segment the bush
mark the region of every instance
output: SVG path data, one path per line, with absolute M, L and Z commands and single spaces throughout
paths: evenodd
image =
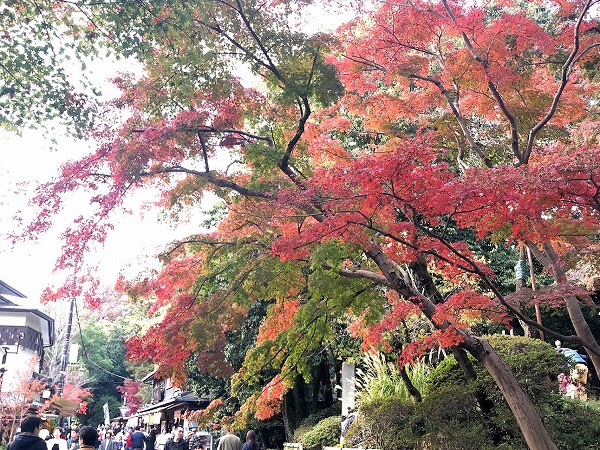
M 532 400 L 536 402 L 549 394 L 556 392 L 557 388 L 556 378 L 559 373 L 563 372 L 568 364 L 568 360 L 551 345 L 537 339 L 532 339 L 520 336 L 497 335 L 485 336 L 488 341 L 498 352 L 513 371 L 518 380 Z M 483 375 L 491 382 L 491 378 L 486 371 Z
M 322 409 L 310 415 L 303 420 L 300 426 L 303 427 L 312 427 L 324 419 L 329 417 L 341 415 L 341 402 L 338 402 L 327 408 Z
M 414 448 L 416 450 L 527 450 L 527 447 L 519 447 L 512 444 L 497 444 L 490 443 L 489 437 L 486 428 L 480 423 L 473 423 L 469 427 L 465 427 L 463 423 L 457 422 L 454 423 L 450 422 L 444 429 L 429 433 L 421 437 Z
M 431 373 L 427 380 L 423 401 L 418 403 L 404 397 L 386 398 L 359 403 L 359 415 L 345 436 L 347 445 L 392 450 L 463 450 L 523 450 L 527 449 L 521 433 L 507 404 L 490 376 L 476 361 L 472 361 L 478 377 L 474 382 L 467 382 L 455 358 L 449 357 L 438 365 Z M 600 404 L 595 402 L 571 401 L 557 394 L 556 375 L 565 370 L 566 359 L 550 345 L 538 340 L 511 336 L 496 335 L 487 337 L 490 343 L 508 364 L 523 387 L 539 410 L 546 426 L 559 449 L 566 450 L 589 448 L 600 448 Z
M 318 411 L 310 415 L 304 419 L 300 425 L 294 432 L 294 442 L 302 442 L 302 437 L 316 425 L 320 422 L 326 418 L 334 416 L 340 417 L 341 413 L 341 404 L 342 403 L 338 402 L 333 405 L 327 408 Z
M 333 416 L 322 420 L 316 424 L 313 428 L 302 435 L 301 442 L 306 450 L 319 450 L 326 446 L 334 446 L 339 444 L 341 429 L 341 416 Z
M 361 403 L 357 419 L 351 425 L 345 436 L 345 445 L 349 447 L 359 447 L 384 449 L 405 450 L 413 449 L 418 437 L 413 430 L 413 421 L 415 413 L 415 405 L 413 401 L 403 398 L 389 398 L 376 401 Z
M 559 395 L 555 395 L 549 402 L 544 405 L 544 421 L 554 441 L 560 450 L 583 449 L 596 449 L 600 448 L 600 404 L 596 401 L 591 401 L 583 402 L 579 400 L 571 400 Z

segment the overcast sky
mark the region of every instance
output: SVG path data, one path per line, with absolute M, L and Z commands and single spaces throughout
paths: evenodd
M 88 151 L 87 144 L 64 139 L 59 143 L 58 150 L 51 150 L 49 143 L 39 132 L 26 132 L 21 138 L 7 133 L 0 134 L 0 146 L 3 150 L 3 164 L 0 170 L 0 204 L 3 213 L 0 217 L 0 236 L 15 230 L 16 224 L 11 218 L 17 211 L 30 209 L 27 203 L 37 184 L 48 180 L 55 175 L 63 162 L 83 155 Z M 101 250 L 89 256 L 89 262 L 98 263 L 102 282 L 108 286 L 112 286 L 120 270 L 125 270 L 130 277 L 149 267 L 157 267 L 157 262 L 154 257 L 161 248 L 171 240 L 200 230 L 191 224 L 182 223 L 176 228 L 158 219 L 158 210 L 146 210 L 143 217 L 137 213 L 130 215 L 125 214 L 118 217 L 118 224 Z M 55 228 L 35 242 L 19 242 L 13 247 L 6 239 L 0 249 L 0 279 L 26 295 L 30 301 L 36 303 L 43 289 L 49 285 L 59 285 L 69 273 L 53 273 L 54 264 L 61 251 L 60 233 L 80 211 L 81 203 L 75 195 L 67 201 L 65 211 L 59 215 Z M 137 198 L 135 204 L 145 199 Z

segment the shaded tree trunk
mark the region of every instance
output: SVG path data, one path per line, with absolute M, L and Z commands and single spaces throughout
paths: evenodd
M 284 394 L 281 411 L 282 411 L 283 422 L 285 434 L 285 438 L 287 442 L 294 442 L 294 428 L 295 430 L 294 413 L 295 408 L 294 405 L 294 397 L 292 391 L 289 391 Z
M 318 403 L 319 399 L 319 393 L 322 393 L 323 397 L 323 402 L 325 407 L 330 407 L 333 403 L 333 396 L 332 387 L 329 370 L 329 365 L 327 359 L 323 358 L 320 362 L 317 368 L 317 376 L 314 378 L 317 380 L 316 387 L 315 397 L 315 402 Z
M 464 329 L 462 333 L 465 340 L 459 346 L 466 350 L 485 367 L 492 377 L 508 404 L 528 446 L 532 450 L 558 450 L 542 422 L 538 412 L 509 367 L 499 355 L 486 341 L 471 334 Z M 387 285 L 396 290 L 401 296 L 418 304 L 425 315 L 435 324 L 433 317 L 436 311 L 436 306 L 434 302 L 406 283 L 395 265 L 390 260 L 379 247 L 373 245 L 365 252 L 379 267 L 387 281 Z M 436 327 L 443 329 L 450 325 L 437 323 Z
M 307 408 L 305 383 L 301 375 L 297 375 L 295 379 L 294 388 L 293 386 L 295 421 L 294 428 L 297 428 L 308 414 L 308 408 Z
M 557 446 L 553 442 L 541 420 L 540 415 L 508 366 L 495 350 L 483 339 L 473 336 L 469 336 L 461 346 L 471 353 L 486 369 L 490 374 L 506 400 L 529 448 L 533 450 L 557 450 Z
M 519 253 L 519 259 L 515 267 L 515 291 L 517 292 L 525 286 L 525 281 L 527 277 L 527 264 L 525 258 L 525 251 L 523 247 L 521 247 Z M 519 323 L 523 330 L 525 337 L 533 338 L 537 337 L 536 329 L 532 327 L 524 321 L 517 319 Z
M 422 396 L 419 390 L 415 387 L 407 373 L 404 367 L 399 370 L 400 375 L 409 393 L 417 403 L 422 401 Z
M 581 340 L 597 373 L 600 373 L 600 346 L 596 340 L 583 314 L 577 297 L 573 296 L 568 296 L 564 300 L 570 319 L 576 334 Z M 536 258 L 547 270 L 551 272 L 556 283 L 562 286 L 566 281 L 566 274 L 559 262 L 558 255 L 550 242 L 543 243 L 544 253 L 539 250 L 535 244 L 527 242 L 528 247 Z

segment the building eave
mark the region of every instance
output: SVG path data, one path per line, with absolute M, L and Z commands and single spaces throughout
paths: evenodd
M 29 308 L 21 306 L 16 305 L 12 306 L 0 306 L 0 312 L 6 312 L 29 313 L 33 314 L 37 316 L 41 319 L 46 322 L 48 333 L 48 343 L 44 343 L 44 347 L 49 347 L 53 345 L 55 336 L 54 319 L 37 309 Z
M 1 280 L 0 281 L 0 294 L 13 295 L 22 298 L 26 298 L 26 296 L 15 289 L 13 288 L 9 285 Z
M 142 415 L 176 408 L 184 405 L 188 406 L 192 405 L 194 406 L 207 405 L 211 402 L 209 398 L 199 398 L 188 392 L 186 392 L 179 395 L 154 404 L 148 405 L 139 409 L 136 413 L 136 415 Z
M 158 369 L 156 369 L 154 370 L 145 376 L 141 379 L 141 382 L 145 383 L 149 381 L 154 379 L 155 374 L 157 373 Z

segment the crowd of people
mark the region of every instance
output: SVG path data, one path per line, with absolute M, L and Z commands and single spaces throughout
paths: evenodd
M 21 422 L 19 432 L 6 450 L 212 450 L 212 439 L 207 439 L 207 435 L 195 429 L 191 430 L 186 434 L 183 427 L 176 427 L 172 434 L 166 432 L 158 434 L 156 428 L 152 427 L 146 432 L 139 426 L 123 428 L 117 427 L 100 426 L 96 428 L 91 426 L 75 427 L 67 429 L 55 428 L 50 436 L 49 430 L 43 429 L 41 417 L 33 415 L 29 415 Z M 254 430 L 249 430 L 246 434 L 246 442 L 242 444 L 241 439 L 230 429 L 225 429 L 226 433 L 217 440 L 216 450 L 260 450 Z

